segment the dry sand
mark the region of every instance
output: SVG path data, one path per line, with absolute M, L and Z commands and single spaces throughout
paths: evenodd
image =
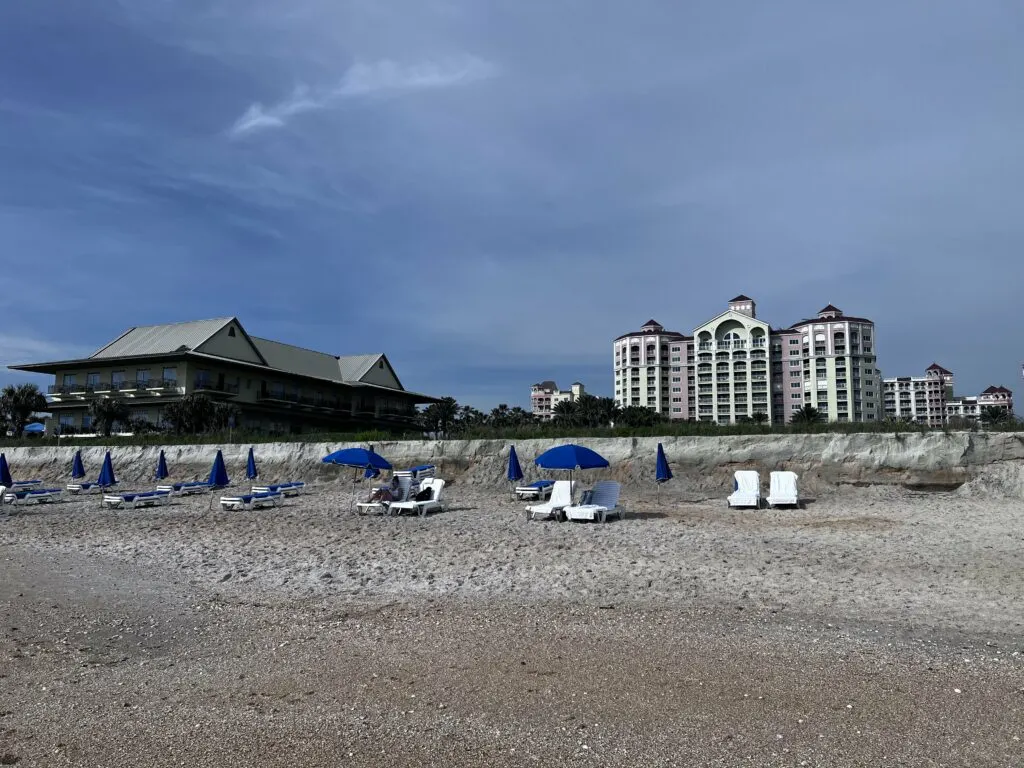
M 200 496 L 148 511 L 104 511 L 96 498 L 0 514 L 0 765 L 39 766 L 541 765 L 1016 766 L 1024 764 L 1024 640 L 1024 505 L 1015 500 L 871 487 L 821 495 L 802 510 L 728 510 L 723 502 L 684 503 L 627 487 L 625 521 L 603 525 L 525 521 L 522 502 L 454 482 L 445 512 L 422 519 L 355 515 L 345 486 L 325 484 L 277 509 L 225 513 Z

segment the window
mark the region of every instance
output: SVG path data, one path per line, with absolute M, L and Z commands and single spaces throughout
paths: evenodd
M 95 389 L 99 384 L 100 374 L 97 372 L 87 373 L 87 386 L 91 389 Z
M 792 387 L 790 388 L 798 388 L 802 385 L 801 384 L 800 382 L 791 382 L 790 386 Z
M 673 412 L 678 413 L 682 411 L 681 407 L 673 407 L 672 410 Z
M 790 368 L 798 368 L 801 366 L 801 362 L 798 360 L 791 360 L 790 363 Z
M 677 363 L 681 361 L 680 357 L 678 356 L 674 356 L 670 359 L 672 363 Z
M 149 369 L 137 369 L 136 374 L 136 382 L 143 385 L 148 384 L 150 377 L 150 373 Z
M 675 376 L 671 378 L 672 382 L 679 382 L 681 381 L 681 377 Z
M 114 371 L 111 376 L 112 389 L 117 389 L 121 388 L 124 384 L 125 380 L 125 371 L 121 370 L 122 371 Z
M 162 377 L 165 381 L 176 382 L 177 376 L 177 371 L 176 367 L 165 367 L 163 370 Z
M 797 345 L 800 343 L 799 340 L 800 339 L 792 338 L 790 339 L 789 340 L 789 345 Z
M 197 370 L 195 380 L 196 386 L 205 386 L 210 384 L 210 371 L 205 369 Z
M 236 336 L 236 332 L 234 326 L 230 326 L 232 327 L 229 327 L 228 335 L 231 337 L 235 337 Z
M 798 393 L 792 393 L 791 395 L 791 399 L 800 399 L 801 397 L 802 396 Z
M 681 372 L 681 367 L 677 366 L 675 366 L 671 368 L 671 371 L 675 373 L 677 372 Z
M 790 356 L 795 356 L 800 355 L 800 350 L 798 349 L 792 349 L 788 352 Z
M 60 414 L 59 419 L 59 425 L 62 432 L 69 428 L 74 428 L 74 416 L 71 414 Z
M 63 386 L 73 386 L 77 383 L 76 380 L 76 374 L 72 373 L 65 373 L 63 376 Z
M 672 392 L 681 392 L 681 388 L 679 387 L 672 387 Z
M 85 413 L 82 417 L 82 431 L 88 431 L 92 429 L 92 417 Z

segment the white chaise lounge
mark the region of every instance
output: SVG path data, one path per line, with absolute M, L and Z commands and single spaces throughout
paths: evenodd
M 770 475 L 770 487 L 767 502 L 769 507 L 786 506 L 800 506 L 800 502 L 797 485 L 798 475 L 790 471 L 773 471 Z
M 242 494 L 230 496 L 222 496 L 220 499 L 220 504 L 222 508 L 232 510 L 244 509 L 249 510 L 270 506 L 276 506 L 283 497 L 282 492 L 255 492 L 248 494 Z
M 567 506 L 563 510 L 565 517 L 569 520 L 580 520 L 597 521 L 603 523 L 611 516 L 618 516 L 621 521 L 623 517 L 623 510 L 618 506 L 621 484 L 615 481 L 598 481 L 588 495 L 587 503 Z
M 142 492 L 129 492 L 113 494 L 105 494 L 102 502 L 104 506 L 112 508 L 126 508 L 133 509 L 137 508 L 170 504 L 171 492 L 157 490 Z
M 752 507 L 759 508 L 761 504 L 760 487 L 760 477 L 758 471 L 747 471 L 742 470 L 734 472 L 734 492 L 726 499 L 729 507 Z
M 387 514 L 391 516 L 397 516 L 409 511 L 423 517 L 430 512 L 443 510 L 441 498 L 445 480 L 434 477 L 428 477 L 421 482 L 419 492 L 430 489 L 430 498 L 423 500 L 410 500 L 390 503 L 387 508 Z
M 397 498 L 386 501 L 381 500 L 377 501 L 357 503 L 357 510 L 360 514 L 377 513 L 385 512 L 391 504 L 409 501 L 409 493 L 413 478 L 408 474 L 400 476 L 396 475 L 399 486 Z
M 267 493 L 279 493 L 286 497 L 297 496 L 304 492 L 305 488 L 305 482 L 301 481 L 288 482 L 265 485 L 253 486 L 251 490 L 252 494 Z
M 207 481 L 195 481 L 191 482 L 184 482 L 165 484 L 157 486 L 157 491 L 166 491 L 178 495 L 190 495 L 206 493 L 212 490 L 214 486 Z
M 103 486 L 95 482 L 79 482 L 77 483 L 71 483 L 66 486 L 68 492 L 75 495 L 84 494 L 93 494 L 103 492 L 114 486 Z
M 60 499 L 64 489 L 19 489 L 7 490 L 2 497 L 5 504 L 30 504 L 49 503 Z
M 550 497 L 547 502 L 526 507 L 526 520 L 546 519 L 553 517 L 560 519 L 564 508 L 572 504 L 572 495 L 575 485 L 575 481 L 560 480 L 554 482 Z
M 551 497 L 554 481 L 545 479 L 536 481 L 530 484 L 516 487 L 514 490 L 515 495 L 521 500 L 532 500 L 543 501 Z

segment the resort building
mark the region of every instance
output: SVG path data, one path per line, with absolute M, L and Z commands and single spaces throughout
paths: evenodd
M 51 374 L 56 382 L 47 388 L 48 409 L 62 432 L 90 432 L 89 404 L 97 398 L 120 396 L 129 407 L 132 419 L 142 419 L 161 426 L 166 405 L 198 391 L 215 400 L 234 403 L 240 410 L 237 428 L 271 432 L 345 431 L 367 428 L 404 430 L 415 426 L 416 405 L 437 402 L 437 398 L 405 390 L 385 354 L 337 356 L 248 335 L 237 318 L 227 318 L 131 328 L 87 358 L 8 366 L 14 370 Z
M 953 399 L 954 376 L 950 371 L 934 362 L 927 368 L 923 377 L 899 377 L 883 379 L 884 407 L 884 417 L 888 419 L 899 419 L 908 420 L 934 427 L 940 427 L 946 422 L 948 405 Z
M 695 411 L 693 375 L 691 369 L 693 361 L 693 339 L 675 331 L 668 331 L 653 318 L 643 325 L 640 330 L 621 335 L 614 342 L 614 398 L 619 407 L 640 406 L 652 409 L 666 417 L 677 418 L 693 418 Z
M 670 418 L 711 421 L 725 425 L 749 418 L 780 424 L 789 422 L 794 412 L 812 405 L 829 421 L 871 421 L 881 419 L 881 384 L 876 364 L 873 322 L 864 318 L 847 316 L 830 303 L 813 318 L 802 320 L 787 328 L 775 329 L 757 317 L 755 300 L 742 294 L 730 300 L 725 311 L 697 327 L 691 336 L 668 330 L 651 320 L 638 331 L 618 337 L 613 344 L 616 402 L 621 406 L 641 404 Z
M 573 402 L 579 399 L 585 392 L 584 384 L 575 381 L 567 391 L 559 390 L 556 383 L 550 380 L 546 380 L 531 386 L 531 411 L 534 416 L 544 420 L 553 419 L 556 406 L 562 402 Z
M 1012 417 L 1014 413 L 1013 408 L 1012 391 L 1002 386 L 990 386 L 977 396 L 952 397 L 946 404 L 945 414 L 947 423 L 952 419 L 980 420 L 985 413 L 987 408 L 992 407 L 1005 411 L 1008 416 Z

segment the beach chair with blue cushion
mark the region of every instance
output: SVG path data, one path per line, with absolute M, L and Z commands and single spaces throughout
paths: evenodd
M 13 481 L 11 488 L 13 490 L 27 490 L 32 488 L 36 488 L 42 485 L 42 480 L 34 479 L 36 480 Z
M 234 510 L 243 509 L 250 510 L 270 506 L 276 506 L 283 497 L 282 492 L 255 492 L 247 494 L 241 494 L 229 496 L 221 496 L 220 501 L 221 507 L 228 510 Z
M 514 492 L 518 499 L 523 500 L 532 500 L 543 501 L 551 497 L 554 481 L 550 480 L 539 480 L 527 485 L 516 487 Z
M 623 509 L 618 505 L 621 488 L 621 483 L 614 481 L 598 481 L 590 490 L 581 504 L 566 506 L 563 511 L 567 520 L 580 520 L 595 521 L 603 523 L 611 516 L 623 517 Z
M 142 492 L 127 492 L 112 494 L 105 494 L 102 502 L 104 506 L 112 508 L 124 508 L 131 509 L 170 504 L 171 491 L 154 490 Z
M 66 486 L 68 492 L 75 495 L 92 494 L 101 493 L 113 486 L 105 486 L 95 482 L 81 482 L 79 483 L 71 483 Z
M 36 488 L 24 489 L 13 488 L 4 493 L 3 500 L 5 504 L 31 504 L 48 503 L 60 500 L 64 489 L 40 489 Z
M 253 486 L 251 490 L 252 493 L 279 493 L 286 497 L 298 496 L 305 491 L 305 483 L 301 481 L 294 482 L 288 482 L 265 485 Z
M 207 481 L 195 481 L 191 482 L 186 482 L 157 485 L 157 491 L 165 491 L 182 496 L 206 493 L 212 490 L 215 487 Z

